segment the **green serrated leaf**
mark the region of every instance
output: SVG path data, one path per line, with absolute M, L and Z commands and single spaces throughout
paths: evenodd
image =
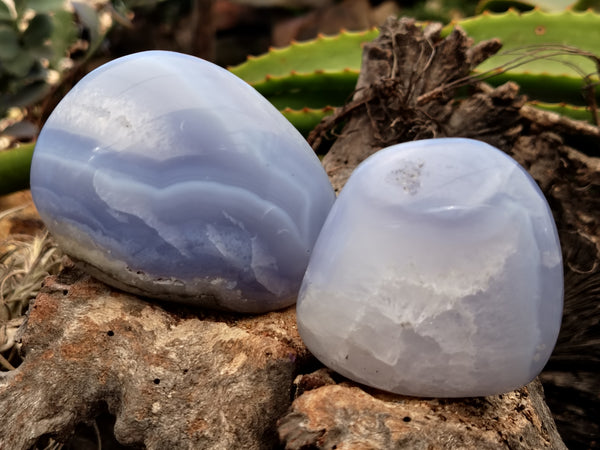
M 487 81 L 497 86 L 509 81 L 512 81 L 518 84 L 521 92 L 525 94 L 531 99 L 535 99 L 550 103 L 557 103 L 564 102 L 576 105 L 583 105 L 588 104 L 583 94 L 585 83 L 582 78 L 565 76 L 559 77 L 547 74 L 520 73 L 513 71 L 497 75 Z
M 289 92 L 281 93 L 275 96 L 266 97 L 277 109 L 282 110 L 286 108 L 297 109 L 309 108 L 314 109 L 319 109 L 328 106 L 336 106 L 341 105 L 345 102 L 335 102 L 327 96 L 324 96 L 322 92 L 315 91 L 311 92 Z
M 488 80 L 496 84 L 512 79 L 521 83 L 522 90 L 526 93 L 534 92 L 541 100 L 555 101 L 559 98 L 564 101 L 573 101 L 579 98 L 578 104 L 583 101 L 580 92 L 582 75 L 591 75 L 591 81 L 598 81 L 598 69 L 592 59 L 575 53 L 574 48 L 600 56 L 600 15 L 590 11 L 583 13 L 568 11 L 560 13 L 547 13 L 536 10 L 522 14 L 515 11 L 499 14 L 485 13 L 479 16 L 463 20 L 446 28 L 445 33 L 458 24 L 477 42 L 492 38 L 499 38 L 503 44 L 501 52 L 485 61 L 477 67 L 476 72 L 482 73 L 501 66 L 513 66 L 507 73 Z
M 294 72 L 300 74 L 308 74 L 318 72 L 341 72 L 348 68 L 356 71 L 360 68 L 362 53 L 362 44 L 375 38 L 379 32 L 375 29 L 362 32 L 344 32 L 334 36 L 321 36 L 314 40 L 294 43 L 287 47 L 280 49 L 272 49 L 266 54 L 256 57 L 251 57 L 245 63 L 229 68 L 231 72 L 251 84 L 263 81 L 269 76 L 274 77 L 285 77 Z
M 275 95 L 279 93 L 294 90 L 301 89 L 306 86 L 308 90 L 324 92 L 328 90 L 348 92 L 348 89 L 354 89 L 360 71 L 347 69 L 342 71 L 334 72 L 292 73 L 285 76 L 274 77 L 269 76 L 264 80 L 253 84 L 254 87 L 262 93 L 267 96 Z
M 291 123 L 305 135 L 315 126 L 327 112 L 332 111 L 331 106 L 340 106 L 348 100 L 355 87 L 360 68 L 362 56 L 362 44 L 371 40 L 378 35 L 378 30 L 374 29 L 363 32 L 345 32 L 333 37 L 321 36 L 314 40 L 300 43 L 295 43 L 283 49 L 271 49 L 267 54 L 257 57 L 252 57 L 245 63 L 229 69 L 235 74 L 251 84 L 285 115 Z
M 329 106 L 341 105 L 345 103 L 354 89 L 358 75 L 358 71 L 345 70 L 340 72 L 323 72 L 304 74 L 294 73 L 284 77 L 269 77 L 265 80 L 252 85 L 276 106 L 281 109 L 288 107 L 295 109 L 310 108 L 323 108 Z
M 326 108 L 318 109 L 305 108 L 300 110 L 296 110 L 289 108 L 283 109 L 281 112 L 295 127 L 302 134 L 306 137 L 316 126 L 323 118 L 333 113 L 334 109 L 330 107 Z
M 593 115 L 589 109 L 585 107 L 577 106 L 564 103 L 549 103 L 534 101 L 528 103 L 539 109 L 552 112 L 578 120 L 587 121 L 591 123 L 594 123 Z

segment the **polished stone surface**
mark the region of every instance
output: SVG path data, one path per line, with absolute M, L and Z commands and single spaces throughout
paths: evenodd
M 315 246 L 298 300 L 297 313 L 300 334 L 312 353 L 326 365 L 353 380 L 385 390 L 413 396 L 452 397 L 491 395 L 515 389 L 531 381 L 542 369 L 553 350 L 560 326 L 563 300 L 562 257 L 556 229 L 549 206 L 533 179 L 512 158 L 484 143 L 466 139 L 439 139 L 413 142 L 386 148 L 367 159 L 355 170 L 331 210 Z
M 244 312 L 263 312 L 294 303 L 312 248 L 335 196 L 318 158 L 298 132 L 267 100 L 233 74 L 208 62 L 190 56 L 169 52 L 153 51 L 126 56 L 102 66 L 81 80 L 57 107 L 44 126 L 35 149 L 31 173 L 32 195 L 42 218 L 62 248 L 95 276 L 122 289 L 156 298 L 187 301 L 201 305 Z

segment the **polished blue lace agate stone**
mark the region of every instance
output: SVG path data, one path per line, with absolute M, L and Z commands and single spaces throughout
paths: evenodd
M 31 191 L 40 215 L 62 249 L 94 276 L 123 290 L 155 298 L 190 302 L 204 306 L 243 312 L 262 312 L 281 308 L 294 303 L 313 245 L 336 196 L 320 163 L 304 139 L 270 103 L 246 83 L 220 67 L 192 56 L 153 50 L 120 58 L 95 70 L 80 81 L 55 109 L 40 133 L 31 167 Z
M 417 141 L 396 145 L 375 153 L 356 168 L 341 192 L 326 221 L 315 245 L 299 296 L 297 308 L 298 331 L 310 351 L 327 366 L 360 383 L 399 394 L 428 397 L 489 396 L 522 387 L 538 375 L 549 359 L 560 329 L 563 301 L 562 255 L 557 230 L 548 204 L 534 180 L 516 161 L 492 146 L 470 139 L 447 138 Z

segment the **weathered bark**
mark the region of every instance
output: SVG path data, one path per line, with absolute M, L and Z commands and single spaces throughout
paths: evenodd
M 318 372 L 310 376 L 299 376 L 295 383 L 302 388 L 306 377 L 312 388 L 318 379 L 323 380 L 325 385 L 303 393 L 294 402 L 291 411 L 279 423 L 279 433 L 288 450 L 297 450 L 309 448 L 348 450 L 367 449 L 455 449 L 459 448 L 478 449 L 566 449 L 554 425 L 550 412 L 543 399 L 543 392 L 540 382 L 536 380 L 525 387 L 509 393 L 482 398 L 460 399 L 419 399 L 388 394 L 376 391 L 363 389 L 352 383 L 333 384 L 333 380 L 328 382 L 327 376 Z
M 51 436 L 63 442 L 78 423 L 92 419 L 106 404 L 110 413 L 116 416 L 115 437 L 123 444 L 143 444 L 149 449 L 269 449 L 276 445 L 275 423 L 289 405 L 291 388 L 299 358 L 304 360 L 308 354 L 296 331 L 294 309 L 257 316 L 215 315 L 176 308 L 167 310 L 156 304 L 113 290 L 74 269 L 68 269 L 58 277 L 50 277 L 31 308 L 22 339 L 27 358 L 17 370 L 0 373 L 0 448 L 14 450 L 31 448 L 41 437 Z

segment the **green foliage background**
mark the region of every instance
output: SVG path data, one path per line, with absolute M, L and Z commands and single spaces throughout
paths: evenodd
M 77 31 L 72 13 L 66 10 L 64 0 L 17 0 L 13 1 L 0 1 L 0 116 L 11 106 L 27 106 L 41 99 L 48 93 L 53 70 L 57 75 L 64 69 L 61 65 L 67 54 L 67 50 L 77 38 Z

